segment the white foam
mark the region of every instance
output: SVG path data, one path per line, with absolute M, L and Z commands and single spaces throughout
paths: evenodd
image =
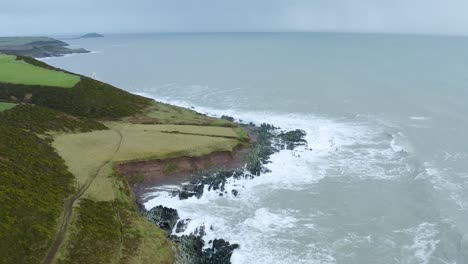
M 268 233 L 281 228 L 293 228 L 297 220 L 293 217 L 287 216 L 287 213 L 277 214 L 273 213 L 267 208 L 260 208 L 255 211 L 255 215 L 251 218 L 246 219 L 243 223 L 258 230 L 264 233 Z
M 411 120 L 423 121 L 432 119 L 432 117 L 418 116 L 412 116 L 408 118 Z
M 76 56 L 81 55 L 99 54 L 103 52 L 100 51 L 91 51 L 87 53 L 77 53 L 67 54 L 60 56 L 45 57 L 41 58 L 37 58 L 37 60 L 44 61 L 55 59 L 62 58 L 67 58 Z
M 436 239 L 438 232 L 435 224 L 424 222 L 416 227 L 404 230 L 403 232 L 413 236 L 413 243 L 409 245 L 403 247 L 403 253 L 405 258 L 404 263 L 409 263 L 428 264 L 430 261 L 432 255 L 436 249 L 438 244 L 439 244 L 440 240 Z
M 304 129 L 307 133 L 308 147 L 298 147 L 295 151 L 285 150 L 271 156 L 271 162 L 265 166 L 272 172 L 250 179 L 232 180 L 225 185 L 227 193 L 222 196 L 215 192 L 210 192 L 206 189 L 200 200 L 194 197 L 184 200 L 180 200 L 171 196 L 164 190 L 155 190 L 151 195 L 158 196 L 144 204 L 148 209 L 158 205 L 162 205 L 177 209 L 181 219 L 192 219 L 184 233 L 189 234 L 201 225 L 205 225 L 206 241 L 216 238 L 222 238 L 241 245 L 240 249 L 236 250 L 232 257 L 232 263 L 335 263 L 334 248 L 311 243 L 307 246 L 309 250 L 299 253 L 293 250 L 297 242 L 292 234 L 298 230 L 297 226 L 300 225 L 304 228 L 314 228 L 313 223 L 305 221 L 303 225 L 293 211 L 276 210 L 266 205 L 266 197 L 282 190 L 300 190 L 318 182 L 325 177 L 339 177 L 346 176 L 363 178 L 368 177 L 385 180 L 401 177 L 402 171 L 409 169 L 401 163 L 402 155 L 392 147 L 391 139 L 384 130 L 371 127 L 365 123 L 349 123 L 323 118 L 318 116 L 264 112 L 240 112 L 232 109 L 220 110 L 196 106 L 197 111 L 217 116 L 225 114 L 241 119 L 245 122 L 270 123 L 285 129 Z M 158 99 L 165 102 L 191 108 L 192 104 L 175 101 Z M 230 194 L 233 189 L 240 191 L 237 198 Z M 390 164 L 391 169 L 381 167 L 383 163 Z

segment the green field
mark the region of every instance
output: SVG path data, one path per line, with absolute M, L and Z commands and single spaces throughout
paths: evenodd
M 12 108 L 16 106 L 16 104 L 8 103 L 6 103 L 0 102 L 0 112 L 11 109 Z
M 70 88 L 76 85 L 80 80 L 79 76 L 35 66 L 27 63 L 21 60 L 16 60 L 16 56 L 10 55 L 4 55 L 0 54 L 0 82 L 5 83 L 46 86 Z
M 137 115 L 127 119 L 127 121 L 134 123 L 159 124 L 186 125 L 212 126 L 233 127 L 238 126 L 232 122 L 222 119 L 206 116 L 195 111 L 188 109 L 163 103 L 159 102 L 152 102 L 152 105 L 147 108 L 144 113 Z
M 55 40 L 48 37 L 0 37 L 0 48 L 3 46 L 15 46 L 28 44 L 34 42 L 40 42 L 51 41 Z

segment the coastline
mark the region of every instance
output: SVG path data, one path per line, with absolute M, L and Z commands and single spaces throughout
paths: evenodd
M 245 168 L 250 154 L 257 138 L 256 130 L 251 127 L 238 123 L 238 125 L 247 130 L 250 136 L 250 140 L 237 146 L 231 151 L 220 151 L 197 157 L 181 156 L 173 158 L 154 160 L 127 162 L 116 164 L 114 168 L 127 182 L 133 192 L 138 209 L 140 215 L 166 232 L 169 240 L 174 244 L 173 249 L 175 256 L 175 263 L 183 264 L 187 263 L 212 263 L 229 264 L 233 253 L 239 246 L 221 238 L 208 241 L 203 240 L 205 226 L 201 226 L 195 233 L 188 235 L 177 235 L 180 231 L 184 229 L 189 220 L 185 219 L 180 220 L 177 210 L 161 206 L 157 206 L 147 210 L 144 204 L 150 199 L 155 198 L 151 196 L 152 190 L 169 186 L 178 186 L 179 192 L 179 199 L 187 199 L 180 196 L 184 191 L 184 185 L 196 181 L 197 175 L 205 175 L 214 176 L 217 172 L 240 171 Z M 197 193 L 192 193 L 197 196 L 203 194 Z M 194 188 L 200 193 L 200 188 Z M 172 170 L 167 171 L 168 167 Z
M 307 146 L 304 131 L 298 129 L 286 131 L 269 124 L 262 124 L 258 126 L 252 123 L 248 124 L 243 124 L 239 121 L 238 125 L 247 130 L 250 136 L 249 144 L 239 146 L 231 152 L 215 152 L 199 157 L 181 157 L 157 160 L 124 163 L 116 166 L 116 170 L 125 178 L 133 191 L 140 214 L 148 220 L 162 229 L 174 244 L 173 248 L 176 259 L 175 263 L 231 263 L 231 258 L 235 250 L 243 246 L 226 240 L 222 237 L 218 237 L 205 241 L 206 230 L 213 227 L 202 224 L 189 234 L 185 232 L 190 222 L 198 219 L 181 219 L 176 209 L 158 205 L 148 209 L 145 204 L 150 200 L 157 200 L 158 195 L 153 193 L 160 191 L 168 192 L 176 199 L 182 200 L 193 199 L 199 199 L 207 192 L 215 192 L 220 196 L 229 195 L 235 197 L 239 194 L 235 189 L 228 193 L 224 187 L 229 181 L 239 179 L 252 179 L 270 171 L 264 166 L 269 163 L 269 158 L 272 154 L 286 149 L 291 150 L 299 146 Z M 178 168 L 168 173 L 163 171 L 169 167 Z
M 147 194 L 151 193 L 151 189 L 168 185 L 180 185 L 187 181 L 196 173 L 202 171 L 209 174 L 221 170 L 233 170 L 242 169 L 245 164 L 250 149 L 250 145 L 238 145 L 232 152 L 226 151 L 215 152 L 205 155 L 197 157 L 180 156 L 178 157 L 165 159 L 130 162 L 125 162 L 117 165 L 116 169 L 120 174 L 124 175 L 135 195 L 138 203 L 143 204 L 152 198 Z

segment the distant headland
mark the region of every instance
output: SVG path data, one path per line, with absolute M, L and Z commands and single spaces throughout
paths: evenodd
M 86 34 L 80 37 L 80 39 L 93 38 L 99 38 L 104 37 L 104 35 L 96 33 L 89 33 L 87 34 Z
M 52 57 L 57 57 L 75 53 L 88 53 L 90 52 L 82 48 L 74 49 L 68 48 L 69 44 L 65 42 L 53 38 L 47 37 L 0 37 L 0 53 L 2 53 L 20 56 L 25 56 L 37 58 Z

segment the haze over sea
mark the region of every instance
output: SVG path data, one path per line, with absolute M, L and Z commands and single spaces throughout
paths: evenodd
M 272 172 L 253 179 L 230 182 L 226 190 L 238 189 L 238 196 L 207 193 L 200 199 L 193 198 L 182 201 L 156 190 L 159 196 L 145 204 L 149 208 L 160 204 L 178 209 L 181 219 L 192 218 L 187 234 L 203 223 L 207 228 L 206 241 L 216 237 L 226 239 L 241 246 L 232 257 L 233 263 L 386 263 L 424 264 L 435 263 L 468 263 L 468 99 L 468 38 L 457 37 L 363 34 L 295 33 L 282 34 L 267 33 L 229 34 L 176 34 L 114 35 L 95 39 L 73 40 L 68 42 L 96 53 L 49 59 L 46 63 L 89 76 L 96 72 L 97 78 L 130 91 L 182 106 L 192 106 L 200 112 L 217 115 L 228 114 L 247 122 L 271 123 L 284 129 L 305 129 L 311 151 L 304 148 L 274 154 L 268 167 Z

